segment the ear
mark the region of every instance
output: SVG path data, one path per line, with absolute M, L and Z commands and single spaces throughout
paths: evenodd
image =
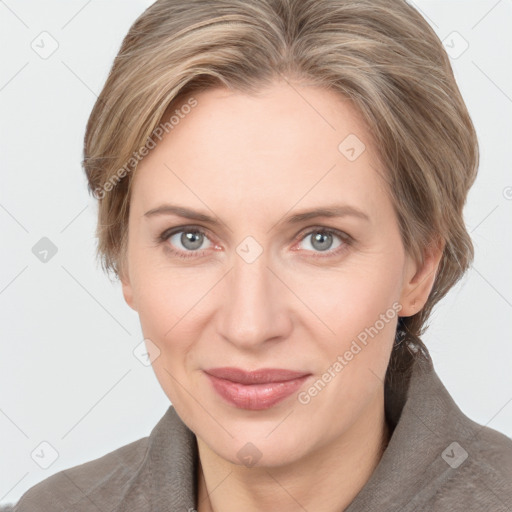
M 138 311 L 135 304 L 133 290 L 128 270 L 124 264 L 123 267 L 119 269 L 119 273 L 118 273 L 122 288 L 123 295 L 126 302 L 134 311 Z
M 399 316 L 404 317 L 412 316 L 420 311 L 424 306 L 427 301 L 433 286 L 444 248 L 444 243 L 441 239 L 437 237 L 430 242 L 423 250 L 423 263 L 414 261 L 412 255 L 407 255 L 407 261 L 405 266 L 403 286 L 400 301 L 402 308 Z

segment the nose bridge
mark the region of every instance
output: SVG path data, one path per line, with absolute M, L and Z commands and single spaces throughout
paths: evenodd
M 221 334 L 231 343 L 248 348 L 257 346 L 267 340 L 284 334 L 284 311 L 277 298 L 281 296 L 276 289 L 276 279 L 267 267 L 269 261 L 265 252 L 255 255 L 256 246 L 251 246 L 249 241 L 249 245 L 240 244 L 233 259 L 233 268 L 226 278 L 224 286 L 225 296 L 219 309 Z

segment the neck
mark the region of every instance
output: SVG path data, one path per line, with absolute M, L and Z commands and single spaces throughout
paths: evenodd
M 348 432 L 338 439 L 292 464 L 272 468 L 258 467 L 249 468 L 234 464 L 220 457 L 198 438 L 199 460 L 197 475 L 198 483 L 197 512 L 231 512 L 242 510 L 249 512 L 264 510 L 279 510 L 283 512 L 301 510 L 314 510 L 320 512 L 339 512 L 345 510 L 364 486 L 377 466 L 389 441 L 391 433 L 384 414 L 384 397 L 382 388 L 374 401 Z

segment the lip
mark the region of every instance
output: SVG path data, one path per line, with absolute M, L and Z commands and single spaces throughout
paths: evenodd
M 299 389 L 303 382 L 312 374 L 308 373 L 284 369 L 260 369 L 252 371 L 247 371 L 237 368 L 226 367 L 204 370 L 216 392 L 230 404 L 242 409 L 253 410 L 264 410 L 273 406 L 287 398 Z

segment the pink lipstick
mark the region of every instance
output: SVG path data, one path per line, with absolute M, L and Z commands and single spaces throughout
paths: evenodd
M 225 367 L 204 370 L 217 393 L 229 403 L 239 408 L 251 410 L 261 410 L 270 408 L 296 392 L 304 382 L 312 374 L 284 369 L 261 369 L 253 371 L 247 371 L 237 368 Z

